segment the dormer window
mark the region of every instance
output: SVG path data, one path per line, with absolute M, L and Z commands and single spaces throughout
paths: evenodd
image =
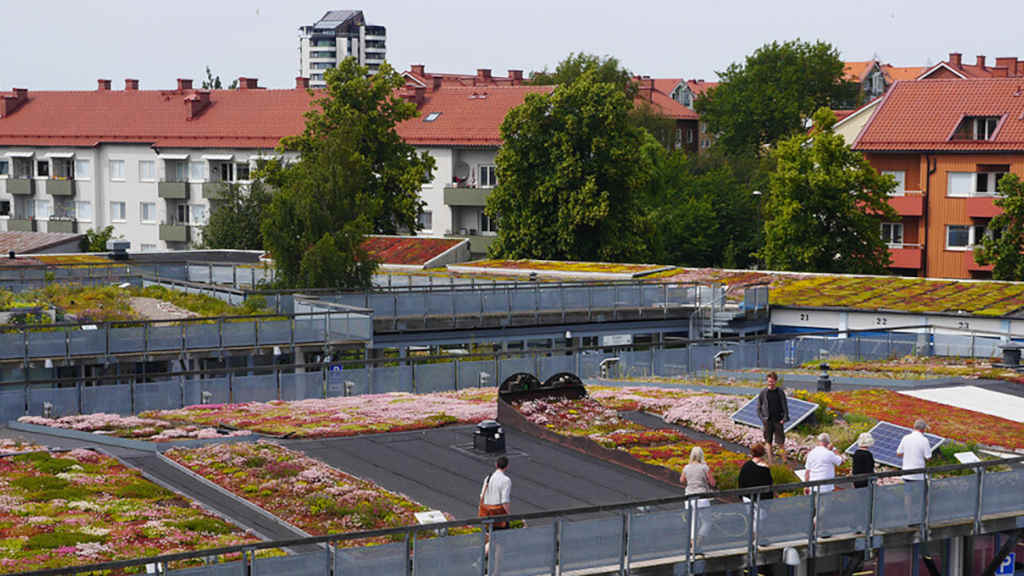
M 442 114 L 439 112 L 431 112 L 425 117 L 423 121 L 426 122 L 433 122 L 437 120 L 437 118 Z
M 1001 119 L 1000 116 L 965 116 L 950 139 L 953 140 L 993 140 Z

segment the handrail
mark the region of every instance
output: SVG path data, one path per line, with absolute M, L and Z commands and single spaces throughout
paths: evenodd
M 375 530 L 255 543 L 86 565 L 26 572 L 23 576 L 51 576 L 108 570 L 148 564 L 166 563 L 174 561 L 275 548 L 291 548 L 361 539 L 404 535 L 408 543 L 414 533 L 480 525 L 485 530 L 495 523 L 547 519 L 560 520 L 565 517 L 614 512 L 627 512 L 635 509 L 676 505 L 684 505 L 693 500 L 708 498 L 734 501 L 744 496 L 755 498 L 766 491 L 766 486 L 756 487 L 602 505 L 567 508 L 559 510 L 465 519 L 432 524 L 407 526 Z M 934 474 L 965 470 L 982 471 L 990 467 L 1024 465 L 1024 455 L 1008 459 L 908 470 L 899 470 L 772 486 L 772 492 L 790 492 L 819 486 L 853 482 L 857 480 L 868 480 L 873 487 L 878 479 L 917 473 L 924 473 L 929 482 Z M 872 510 L 875 497 L 872 489 Z M 697 506 L 687 506 L 693 511 Z

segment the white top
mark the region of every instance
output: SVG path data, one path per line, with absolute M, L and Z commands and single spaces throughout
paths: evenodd
M 818 445 L 807 454 L 805 465 L 808 475 L 807 481 L 811 481 L 827 479 L 831 479 L 835 477 L 835 467 L 842 463 L 842 457 L 834 452 L 820 445 Z M 817 488 L 821 492 L 831 492 L 835 486 L 831 485 L 822 485 Z
M 920 431 L 914 430 L 902 438 L 897 448 L 896 453 L 902 457 L 902 470 L 925 468 L 926 462 L 932 455 L 929 441 Z M 924 473 L 902 475 L 904 480 L 924 480 Z
M 510 503 L 510 496 L 511 480 L 502 470 L 496 469 L 490 477 L 489 481 L 485 477 L 484 482 L 485 489 L 482 487 L 483 504 L 492 506 L 506 504 Z
M 708 476 L 709 468 L 706 463 L 690 462 L 683 469 L 683 476 L 686 478 L 685 495 L 707 493 L 712 491 L 708 481 Z

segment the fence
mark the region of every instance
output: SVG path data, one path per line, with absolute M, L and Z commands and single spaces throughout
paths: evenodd
M 195 350 L 237 348 L 255 348 L 272 346 L 289 347 L 344 341 L 370 341 L 373 335 L 372 318 L 363 310 L 340 310 L 292 315 L 283 318 L 265 315 L 153 321 L 108 322 L 100 324 L 62 323 L 36 327 L 28 326 L 5 326 L 0 334 L 0 360 L 20 360 L 26 365 L 32 360 L 80 357 L 108 357 L 122 354 L 179 353 Z
M 681 378 L 714 370 L 781 369 L 842 357 L 859 360 L 884 360 L 911 355 L 928 356 L 933 352 L 928 334 L 890 334 L 881 338 L 855 336 L 848 338 L 794 337 L 748 341 L 698 341 L 676 347 L 565 348 L 513 350 L 477 355 L 469 359 L 456 356 L 385 358 L 316 364 L 267 366 L 244 369 L 254 373 L 238 376 L 232 368 L 176 373 L 109 376 L 0 383 L 0 423 L 25 415 L 41 415 L 47 402 L 53 415 L 86 414 L 99 411 L 128 415 L 155 409 L 174 409 L 194 404 L 280 400 L 287 401 L 387 392 L 425 393 L 495 385 L 516 372 L 528 372 L 543 380 L 562 372 L 571 372 L 583 378 Z M 263 345 L 278 343 L 284 349 L 294 335 L 295 342 L 318 342 L 325 330 L 330 334 L 340 319 L 312 320 L 306 325 L 294 319 L 282 321 L 278 331 L 252 326 L 252 322 L 184 325 L 185 345 L 212 347 L 258 341 Z M 179 350 L 182 344 L 181 327 L 175 327 L 166 338 L 160 338 L 162 327 L 152 327 L 147 337 L 144 328 L 124 328 L 144 332 L 122 333 L 112 330 L 119 338 L 103 339 L 103 344 L 124 350 L 132 344 L 126 333 L 151 342 L 150 350 Z M 64 332 L 40 333 L 57 335 L 50 344 L 55 355 L 82 349 L 83 343 Z M 981 343 L 967 335 L 958 343 L 933 348 L 994 353 L 993 342 Z M 0 355 L 8 353 L 2 343 L 0 334 Z
M 850 550 L 884 547 L 888 538 L 895 545 L 906 546 L 906 535 L 918 533 L 922 542 L 962 535 L 981 535 L 1016 529 L 1024 512 L 1024 457 L 924 469 L 925 481 L 882 486 L 877 480 L 903 474 L 898 471 L 844 478 L 868 480 L 868 487 L 821 493 L 816 487 L 837 482 L 831 480 L 711 493 L 717 503 L 698 508 L 695 496 L 451 522 L 191 552 L 36 572 L 40 576 L 109 570 L 151 564 L 167 575 L 192 576 L 299 574 L 334 576 L 370 573 L 389 576 L 562 574 L 578 570 L 590 573 L 617 573 L 657 566 L 677 566 L 687 574 L 704 572 L 707 563 L 722 558 L 738 559 L 738 567 L 768 564 L 764 547 L 787 546 L 803 549 L 807 559 L 829 555 L 822 540 L 852 542 Z M 264 558 L 256 556 L 259 550 L 324 544 L 319 551 Z M 388 537 L 395 542 L 372 547 L 344 548 L 345 542 L 369 537 Z M 526 520 L 530 527 L 492 532 L 492 521 Z M 171 562 L 201 558 L 207 565 L 162 571 Z M 811 494 L 763 500 L 765 492 L 801 492 L 809 486 Z M 231 552 L 242 559 L 216 562 Z M 448 534 L 451 529 L 474 529 L 470 533 Z M 485 553 L 485 531 L 490 539 L 490 553 Z M 942 534 L 933 536 L 932 527 L 942 525 Z

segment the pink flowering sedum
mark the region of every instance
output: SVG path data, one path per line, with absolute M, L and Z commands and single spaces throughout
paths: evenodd
M 157 419 L 102 413 L 68 416 L 55 419 L 31 416 L 23 416 L 17 420 L 22 423 L 95 433 L 103 435 L 157 442 L 162 442 L 174 440 L 213 438 L 250 435 L 251 431 L 239 431 L 221 434 L 215 428 L 192 426 L 175 427 L 172 423 Z

